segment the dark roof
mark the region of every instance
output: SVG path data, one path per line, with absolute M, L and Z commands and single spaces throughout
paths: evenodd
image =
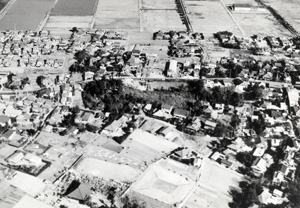
M 89 185 L 91 184 L 81 183 L 76 189 L 67 195 L 70 199 L 71 198 L 82 201 L 83 200 L 84 200 L 90 195 L 92 191 L 91 190 L 91 185 Z
M 280 169 L 280 173 L 281 172 L 285 174 L 288 168 L 286 165 L 282 164 Z
M 10 119 L 10 118 L 4 115 L 0 115 L 0 123 L 7 123 Z
M 227 160 L 223 159 L 221 160 L 221 164 L 223 164 L 227 166 L 231 166 L 233 163 Z
M 181 109 L 175 109 L 174 112 L 174 114 L 184 116 L 188 116 L 189 115 L 189 111 Z
M 171 109 L 173 107 L 170 105 L 166 104 L 162 104 L 161 107 L 161 109 Z

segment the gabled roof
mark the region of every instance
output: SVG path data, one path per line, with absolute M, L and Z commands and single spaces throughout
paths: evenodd
M 0 123 L 7 123 L 10 119 L 10 117 L 4 115 L 0 115 Z
M 90 195 L 92 191 L 91 190 L 91 185 L 85 183 L 81 183 L 74 191 L 67 195 L 70 199 L 71 198 L 78 200 L 84 200 Z

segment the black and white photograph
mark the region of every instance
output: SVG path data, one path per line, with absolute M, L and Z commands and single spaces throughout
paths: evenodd
M 0 0 L 0 208 L 300 208 L 300 0 Z

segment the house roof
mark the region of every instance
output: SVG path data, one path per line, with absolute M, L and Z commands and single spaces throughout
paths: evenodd
M 175 109 L 174 111 L 174 115 L 187 116 L 189 115 L 189 112 L 187 110 L 179 109 Z
M 10 117 L 4 115 L 0 115 L 0 123 L 7 123 L 10 119 Z
M 8 138 L 14 134 L 15 132 L 15 130 L 9 130 L 5 132 L 2 136 L 3 137 Z
M 78 188 L 74 190 L 74 191 L 67 195 L 70 199 L 71 198 L 78 200 L 85 200 L 87 196 L 89 196 L 90 195 L 92 191 L 91 190 L 91 185 L 85 183 L 81 183 L 78 187 Z

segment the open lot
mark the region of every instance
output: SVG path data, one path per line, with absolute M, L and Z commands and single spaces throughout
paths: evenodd
M 23 191 L 14 186 L 10 185 L 7 181 L 1 181 L 0 184 L 0 191 L 1 189 L 0 196 L 1 198 L 0 203 L 0 207 L 3 208 L 8 208 L 15 207 L 16 204 L 24 197 L 26 193 Z
M 289 23 L 299 32 L 300 32 L 300 18 L 299 14 L 300 8 L 300 1 L 298 0 L 264 0 L 265 3 L 270 6 L 275 10 Z
M 105 29 L 119 29 L 134 30 L 138 30 L 139 28 L 139 11 L 138 0 L 129 0 L 125 1 L 113 0 L 108 1 L 100 0 L 98 4 L 95 16 L 95 23 L 94 27 L 96 28 Z
M 54 3 L 55 0 L 16 0 L 4 16 L 0 21 L 0 29 L 3 30 L 11 30 L 15 29 L 20 30 L 35 30 L 43 19 L 48 11 L 49 11 Z
M 215 162 L 211 161 L 208 159 L 204 159 L 202 163 L 200 180 L 199 181 L 198 186 L 194 192 L 190 197 L 185 204 L 186 207 L 191 208 L 195 207 L 202 208 L 210 207 L 212 208 L 216 208 L 223 207 L 221 208 L 229 207 L 228 204 L 232 200 L 229 194 L 230 188 L 238 186 L 238 182 L 242 179 L 242 175 L 225 168 L 226 167 L 221 166 Z
M 130 182 L 134 181 L 139 171 L 131 167 L 125 165 L 112 163 L 92 158 L 85 158 L 78 163 L 75 168 L 79 173 L 88 175 L 95 176 L 102 178 L 111 179 L 122 182 Z
M 34 197 L 44 191 L 44 190 L 46 186 L 41 179 L 38 178 L 21 172 L 16 172 L 16 174 L 9 180 L 8 181 L 10 184 L 16 187 L 30 195 Z
M 58 16 L 67 15 L 72 15 L 83 16 L 92 15 L 94 12 L 95 5 L 97 1 L 98 0 L 58 0 L 51 14 L 52 15 Z
M 183 0 L 186 7 L 186 10 L 194 31 L 200 32 L 206 34 L 212 34 L 217 32 L 226 30 L 232 32 L 237 35 L 241 35 L 241 32 L 238 27 L 227 12 L 223 5 L 222 5 L 221 1 L 216 0 L 212 1 L 208 0 L 201 1 L 189 0 Z

